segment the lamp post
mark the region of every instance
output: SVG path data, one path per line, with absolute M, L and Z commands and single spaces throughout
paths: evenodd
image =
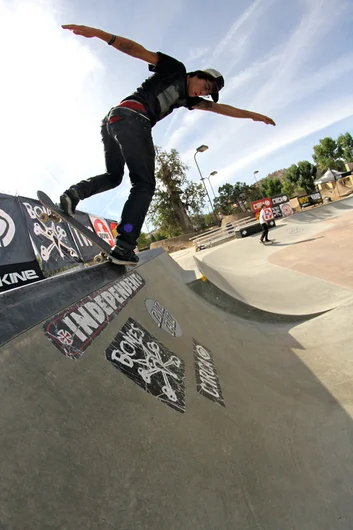
M 263 197 L 264 199 L 263 194 L 259 186 L 258 182 L 256 178 L 256 174 L 260 173 L 259 172 L 259 170 L 255 170 L 254 172 L 253 170 L 253 175 L 257 186 L 260 192 L 262 199 Z
M 213 209 L 213 205 L 211 200 L 206 186 L 204 181 L 205 179 L 202 175 L 202 174 L 196 159 L 196 155 L 199 153 L 205 152 L 208 148 L 208 146 L 204 145 L 202 145 L 197 148 L 195 153 L 194 156 L 194 160 L 200 175 L 201 180 L 203 183 L 208 199 L 211 207 L 211 211 L 213 212 L 216 222 L 218 222 L 218 220 L 215 213 Z
M 214 198 L 216 197 L 215 194 L 214 190 L 211 183 L 210 177 L 215 175 L 219 172 L 215 171 L 212 171 L 214 172 L 211 172 L 209 176 L 208 175 L 207 179 L 209 182 Z

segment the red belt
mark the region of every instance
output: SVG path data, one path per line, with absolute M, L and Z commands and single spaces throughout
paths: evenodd
M 145 107 L 140 103 L 136 101 L 131 100 L 127 100 L 122 102 L 116 107 L 124 107 L 129 108 L 133 110 L 139 111 L 147 114 L 147 111 Z
M 122 107 L 130 109 L 141 113 L 148 117 L 148 114 L 146 108 L 140 103 L 136 101 L 132 100 L 127 100 L 122 102 L 116 107 Z M 116 122 L 121 119 L 119 116 L 112 116 L 109 120 L 109 124 L 112 124 Z

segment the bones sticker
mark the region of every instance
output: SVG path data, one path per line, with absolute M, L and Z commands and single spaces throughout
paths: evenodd
M 168 349 L 145 329 L 130 317 L 106 351 L 106 357 L 109 362 L 145 390 L 179 412 L 185 412 L 185 368 L 183 360 L 178 357 Z

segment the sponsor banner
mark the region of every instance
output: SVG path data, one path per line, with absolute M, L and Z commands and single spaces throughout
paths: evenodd
M 180 326 L 177 321 L 170 312 L 163 307 L 158 301 L 151 299 L 146 299 L 145 304 L 146 308 L 149 314 L 159 327 L 168 333 L 175 337 L 182 337 L 182 331 Z
M 268 207 L 270 208 L 265 208 L 264 211 L 266 221 L 268 221 L 274 218 L 273 212 L 272 208 Z M 260 212 L 261 211 L 257 211 L 255 215 L 256 218 L 259 222 Z
M 303 196 L 298 198 L 299 205 L 303 208 L 312 205 L 318 204 L 322 204 L 323 202 L 320 192 L 315 192 L 315 193 L 308 195 Z
M 193 349 L 197 390 L 203 396 L 225 407 L 225 404 L 219 379 L 213 358 L 213 357 L 210 351 L 194 339 L 193 340 Z
M 91 221 L 93 227 L 97 235 L 100 237 L 107 243 L 112 247 L 116 244 L 115 243 L 114 239 L 107 222 L 105 219 L 101 218 L 95 216 L 90 214 L 89 217 Z
M 271 198 L 264 198 L 256 201 L 251 202 L 251 207 L 252 211 L 257 212 L 261 209 L 262 205 L 265 204 L 266 208 L 271 208 L 272 204 L 272 202 Z
M 109 227 L 110 231 L 111 232 L 114 239 L 117 237 L 118 233 L 117 229 L 118 225 L 117 221 L 113 221 L 113 220 L 106 219 L 106 221 Z
M 34 243 L 40 255 L 42 261 L 41 266 L 44 271 L 50 271 L 64 268 L 71 264 L 82 261 L 68 225 L 65 221 L 55 222 L 51 219 L 43 220 L 40 215 L 45 214 L 49 215 L 51 211 L 36 200 L 20 197 L 21 202 L 26 220 L 27 228 Z
M 26 263 L 31 262 L 35 259 L 35 254 L 26 226 L 24 216 L 19 199 L 10 195 L 4 194 L 0 194 L 0 266 L 20 264 L 19 267 L 25 266 Z
M 284 203 L 285 203 L 289 202 L 289 198 L 288 195 L 284 194 L 279 195 L 271 197 L 272 202 L 272 206 L 278 206 Z
M 83 355 L 83 354 L 88 347 L 122 309 L 127 303 L 146 283 L 138 273 L 132 273 L 119 280 L 114 281 L 81 300 L 74 305 L 69 307 L 52 317 L 44 325 L 44 329 L 45 333 L 54 345 L 67 357 L 76 359 Z
M 0 293 L 29 284 L 33 283 L 44 278 L 43 274 L 38 263 L 35 259 L 31 262 L 16 264 L 11 264 L 0 266 Z
M 278 219 L 278 218 L 282 218 L 282 212 L 280 206 L 281 205 L 275 205 L 277 206 L 272 206 L 271 211 L 272 209 L 273 218 Z
M 245 205 L 243 201 L 239 199 L 238 202 L 237 200 L 239 206 L 241 210 L 241 211 L 245 213 L 247 210 Z
M 74 226 L 69 225 L 74 240 L 77 247 L 84 262 L 88 262 L 93 260 L 95 256 L 99 254 L 101 250 L 98 246 L 93 243 L 84 235 L 77 230 Z M 94 231 L 90 220 L 89 215 L 83 212 L 76 211 L 75 218 L 83 225 L 94 233 Z
M 131 318 L 129 318 L 105 353 L 108 361 L 115 367 L 147 392 L 179 412 L 185 412 L 185 366 L 184 361 L 168 349 L 142 326 Z
M 289 199 L 287 194 L 280 194 L 282 195 L 278 195 L 271 197 L 272 203 L 272 210 L 273 216 L 275 219 L 282 218 L 283 214 L 280 206 L 285 203 L 288 203 Z
M 287 203 L 281 204 L 280 207 L 282 214 L 285 217 L 287 217 L 293 214 L 293 210 L 289 202 Z

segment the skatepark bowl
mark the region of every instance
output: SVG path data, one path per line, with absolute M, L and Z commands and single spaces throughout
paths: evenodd
M 353 389 L 352 322 L 353 306 L 352 246 L 353 200 L 348 199 L 282 220 L 271 233 L 277 244 L 261 246 L 256 235 L 191 255 L 187 250 L 172 257 L 160 250 L 142 253 L 139 266 L 126 270 L 107 263 L 49 279 L 0 295 L 0 334 L 1 342 L 0 399 L 1 466 L 0 471 L 0 529 L 13 530 L 141 530 L 351 530 L 353 526 Z

